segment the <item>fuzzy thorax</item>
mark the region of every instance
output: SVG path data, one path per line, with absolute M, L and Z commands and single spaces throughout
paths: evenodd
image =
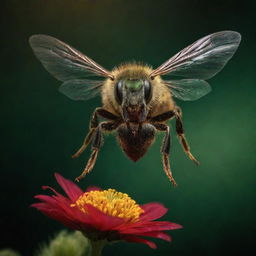
M 122 110 L 120 105 L 116 102 L 114 90 L 115 86 L 119 80 L 124 80 L 129 79 L 134 80 L 139 79 L 137 80 L 144 79 L 150 81 L 152 86 L 153 96 L 151 101 L 147 106 L 150 117 L 173 109 L 174 106 L 170 91 L 166 86 L 160 76 L 156 76 L 153 80 L 150 77 L 150 75 L 153 70 L 151 67 L 145 64 L 135 63 L 126 63 L 120 65 L 113 69 L 111 73 L 115 79 L 113 80 L 107 79 L 103 85 L 102 90 L 102 97 L 103 107 L 108 111 L 118 116 L 121 116 L 121 112 Z

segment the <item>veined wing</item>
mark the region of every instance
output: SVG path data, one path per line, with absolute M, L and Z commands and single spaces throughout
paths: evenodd
M 96 80 L 80 79 L 82 80 L 77 79 L 75 80 L 69 80 L 65 82 L 59 87 L 59 91 L 65 95 L 69 98 L 73 100 L 87 100 L 96 96 L 100 93 L 103 81 Z
M 191 101 L 196 100 L 202 97 L 207 94 L 211 91 L 211 87 L 206 81 L 198 79 L 182 79 L 180 80 L 174 80 L 164 81 L 170 90 L 173 96 L 179 99 L 186 101 Z
M 36 56 L 40 61 L 49 73 L 50 73 L 56 78 L 61 81 L 67 81 L 75 79 L 81 79 L 93 74 L 97 75 L 97 76 L 113 78 L 112 74 L 101 66 L 91 59 L 70 46 L 63 42 L 53 37 L 45 35 L 34 35 L 30 37 L 29 42 Z
M 228 61 L 233 55 L 238 47 L 241 39 L 241 35 L 237 32 L 231 31 L 221 31 L 204 37 L 198 40 L 181 51 L 168 60 L 156 69 L 152 71 L 151 76 L 153 78 L 158 75 L 169 75 L 182 76 L 187 78 L 208 79 L 212 77 L 222 69 Z

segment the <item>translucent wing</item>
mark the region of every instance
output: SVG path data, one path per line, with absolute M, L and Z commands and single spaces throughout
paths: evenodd
M 182 76 L 188 78 L 208 79 L 212 77 L 222 69 L 228 61 L 233 55 L 238 47 L 241 39 L 241 35 L 237 32 L 231 31 L 222 31 L 204 37 L 198 40 L 181 51 L 168 60 L 156 69 L 151 73 L 151 77 L 153 78 L 158 75 L 173 75 Z
M 99 76 L 113 78 L 112 74 L 91 59 L 65 43 L 57 39 L 50 36 L 44 35 L 34 35 L 30 37 L 29 42 L 36 56 L 40 61 L 49 73 L 50 73 L 56 78 L 61 81 L 67 81 L 75 79 L 79 79 L 84 78 L 93 73 Z
M 166 85 L 168 86 L 171 91 L 172 95 L 177 98 L 186 101 L 191 101 L 196 100 L 202 97 L 207 94 L 211 91 L 211 87 L 206 81 L 198 79 L 183 79 L 181 80 L 175 80 L 165 81 Z
M 85 79 L 81 80 L 75 79 L 77 80 L 70 80 L 65 82 L 59 87 L 59 91 L 68 97 L 73 100 L 87 100 L 94 97 L 98 94 L 99 94 L 101 89 L 102 83 L 102 81 L 90 80 Z

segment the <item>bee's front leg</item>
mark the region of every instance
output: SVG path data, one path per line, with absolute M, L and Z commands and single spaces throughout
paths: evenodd
M 103 144 L 103 135 L 102 131 L 112 131 L 116 129 L 120 124 L 120 122 L 118 121 L 111 121 L 109 122 L 103 122 L 99 124 L 95 130 L 94 136 L 92 144 L 92 152 L 90 157 L 87 163 L 85 168 L 81 174 L 80 176 L 75 179 L 77 182 L 79 181 L 92 170 L 96 162 L 98 154 L 100 148 Z
M 201 163 L 194 157 L 190 151 L 190 148 L 188 143 L 185 137 L 185 135 L 182 120 L 182 113 L 180 108 L 178 107 L 176 107 L 175 112 L 174 110 L 176 121 L 176 131 L 179 137 L 180 141 L 181 144 L 185 152 L 192 161 L 198 165 Z
M 75 179 L 77 182 L 81 180 L 84 176 L 90 172 L 93 168 L 97 159 L 98 154 L 99 150 L 99 149 L 103 143 L 103 138 L 102 133 L 100 129 L 100 127 L 99 125 L 96 129 L 92 146 L 92 152 L 90 157 L 87 163 L 85 168 L 81 174 L 80 176 Z
M 162 146 L 161 151 L 162 155 L 163 163 L 164 170 L 167 176 L 174 186 L 177 186 L 177 184 L 174 178 L 173 177 L 172 172 L 170 166 L 169 155 L 171 142 L 170 133 L 170 129 L 168 125 L 161 123 L 152 123 L 156 129 L 161 131 L 165 131 L 165 135 Z
M 82 145 L 74 155 L 72 155 L 72 158 L 75 158 L 79 157 L 86 148 L 91 141 L 94 134 L 95 130 L 98 125 L 97 108 L 94 112 L 90 121 L 89 127 L 89 131 L 84 140 Z
M 104 118 L 111 120 L 117 120 L 120 118 L 102 108 L 96 108 L 96 109 L 93 114 L 91 120 L 90 119 L 89 131 L 87 135 L 84 140 L 83 144 L 82 145 L 78 150 L 72 157 L 72 158 L 76 158 L 79 157 L 89 144 L 91 141 L 96 130 L 99 124 L 98 120 L 98 116 L 102 116 Z

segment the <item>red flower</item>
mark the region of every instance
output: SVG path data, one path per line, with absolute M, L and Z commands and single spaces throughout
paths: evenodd
M 165 221 L 153 221 L 165 215 L 168 210 L 164 206 L 159 203 L 149 203 L 140 206 L 126 194 L 111 189 L 107 190 L 101 190 L 95 187 L 91 187 L 84 192 L 74 183 L 64 178 L 59 174 L 55 174 L 57 181 L 66 193 L 68 197 L 63 196 L 50 187 L 44 185 L 42 189 L 50 189 L 56 194 L 51 196 L 45 195 L 38 195 L 34 197 L 42 201 L 31 205 L 49 217 L 59 221 L 69 228 L 82 231 L 85 236 L 92 240 L 101 240 L 105 239 L 109 241 L 118 240 L 124 240 L 129 242 L 144 243 L 152 248 L 156 248 L 156 244 L 141 237 L 145 236 L 163 239 L 167 241 L 171 241 L 171 237 L 163 231 L 168 230 L 180 229 L 182 226 L 178 224 Z

